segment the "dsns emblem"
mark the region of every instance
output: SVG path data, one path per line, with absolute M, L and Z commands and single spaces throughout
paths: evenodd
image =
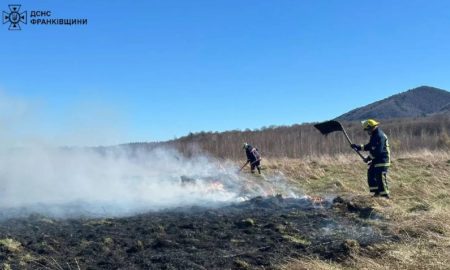
M 3 11 L 2 15 L 3 23 L 4 24 L 9 23 L 9 30 L 21 30 L 20 25 L 20 23 L 27 24 L 27 12 L 25 11 L 21 13 L 20 14 L 20 9 L 21 5 L 9 5 L 9 10 L 11 11 L 7 12 Z

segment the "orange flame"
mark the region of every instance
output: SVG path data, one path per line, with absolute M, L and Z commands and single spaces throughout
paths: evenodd
M 319 196 L 310 196 L 308 195 L 306 196 L 308 200 L 309 200 L 314 204 L 321 204 L 325 201 L 324 198 L 323 198 Z
M 210 183 L 208 187 L 207 188 L 208 191 L 223 191 L 224 189 L 224 185 L 218 181 L 216 181 L 211 183 Z

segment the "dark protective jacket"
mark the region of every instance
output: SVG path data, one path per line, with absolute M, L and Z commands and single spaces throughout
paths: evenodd
M 250 161 L 248 162 L 253 163 L 255 161 L 260 159 L 260 155 L 257 149 L 253 147 L 250 145 L 248 145 L 246 149 L 245 149 L 247 157 L 247 161 Z
M 390 167 L 390 149 L 388 139 L 384 132 L 378 127 L 372 132 L 369 143 L 363 146 L 363 151 L 369 151 L 369 156 L 372 160 L 372 166 L 377 167 Z

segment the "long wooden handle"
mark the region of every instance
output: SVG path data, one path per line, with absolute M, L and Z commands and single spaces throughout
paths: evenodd
M 343 127 L 342 126 L 342 130 L 346 138 L 350 145 L 351 147 L 352 143 L 347 133 Z M 365 158 L 359 151 L 353 148 L 352 149 L 364 160 Z

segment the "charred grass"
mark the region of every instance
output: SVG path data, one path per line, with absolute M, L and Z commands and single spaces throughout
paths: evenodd
M 218 208 L 193 207 L 186 209 L 182 208 L 144 214 L 121 218 L 97 219 L 67 219 L 59 220 L 37 215 L 24 218 L 10 219 L 0 223 L 0 259 L 3 269 L 276 269 L 286 263 L 287 258 L 299 258 L 303 256 L 317 257 L 326 260 L 343 261 L 352 254 L 372 245 L 394 240 L 386 229 L 373 227 L 367 217 L 361 219 L 358 214 L 360 211 L 356 206 L 352 214 L 346 211 L 350 202 L 343 199 L 323 203 L 319 205 L 308 199 L 292 199 L 275 196 L 265 198 L 257 197 L 247 201 Z

